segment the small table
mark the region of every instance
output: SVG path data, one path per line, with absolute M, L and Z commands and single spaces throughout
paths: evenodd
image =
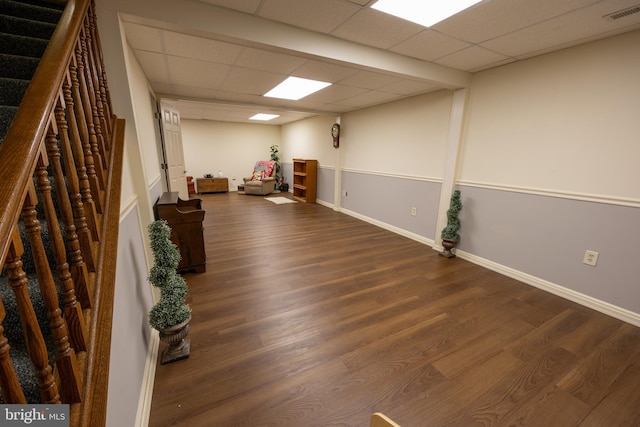
M 196 182 L 198 194 L 206 193 L 228 192 L 228 178 L 197 178 Z

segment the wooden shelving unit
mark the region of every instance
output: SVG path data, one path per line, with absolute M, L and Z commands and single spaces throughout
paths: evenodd
M 316 203 L 317 172 L 317 160 L 293 159 L 293 195 L 296 200 L 307 203 Z

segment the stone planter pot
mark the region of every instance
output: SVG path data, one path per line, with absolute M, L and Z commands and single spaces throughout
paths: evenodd
M 159 331 L 159 336 L 161 341 L 166 344 L 166 346 L 161 355 L 160 363 L 164 364 L 188 358 L 190 354 L 190 339 L 185 339 L 189 331 L 189 323 L 191 319 L 191 315 L 186 320 L 181 323 Z
M 454 252 L 452 252 L 452 250 L 456 245 L 458 241 L 458 240 L 443 239 L 442 246 L 443 244 L 444 250 L 439 254 L 447 258 L 451 258 L 456 256 Z

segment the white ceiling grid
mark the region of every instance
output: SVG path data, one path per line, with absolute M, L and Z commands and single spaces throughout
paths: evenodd
M 141 16 L 123 15 L 127 40 L 154 90 L 163 97 L 174 99 L 184 118 L 247 122 L 254 113 L 280 114 L 279 118 L 266 123 L 279 125 L 318 114 L 337 114 L 445 88 L 451 89 L 468 74 L 582 43 L 640 28 L 640 12 L 614 21 L 603 19 L 604 15 L 636 5 L 639 0 L 486 0 L 428 29 L 371 9 L 372 0 L 180 0 L 184 6 L 201 4 L 211 16 L 231 13 L 238 17 L 249 16 L 261 24 L 246 27 L 253 40 L 190 28 L 176 29 L 176 25 Z M 289 101 L 261 96 L 289 75 L 331 82 L 331 86 L 298 101 Z M 273 33 L 292 33 L 287 47 L 256 43 L 255 31 L 265 31 L 265 40 L 273 40 Z M 299 46 L 307 39 L 322 41 L 308 49 Z

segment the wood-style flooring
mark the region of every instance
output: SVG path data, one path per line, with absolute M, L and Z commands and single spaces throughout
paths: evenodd
M 190 291 L 189 302 L 193 311 L 190 334 L 191 358 L 157 368 L 149 426 L 293 426 L 297 427 L 328 426 L 366 427 L 373 412 L 381 411 L 404 427 L 459 426 L 640 426 L 640 329 L 465 261 L 440 257 L 432 248 L 320 205 L 302 203 L 277 205 L 256 196 L 231 193 L 201 195 L 206 212 L 204 228 L 207 257 L 207 273 L 185 275 Z

